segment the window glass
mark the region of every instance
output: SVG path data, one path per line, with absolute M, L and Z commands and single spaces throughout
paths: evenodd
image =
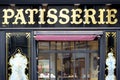
M 31 46 L 30 41 L 30 33 L 28 32 L 14 32 L 10 33 L 6 33 L 6 79 L 9 80 L 22 79 L 27 80 L 31 78 L 29 76 L 30 72 L 30 44 Z
M 38 42 L 38 60 L 38 80 L 56 80 L 56 79 L 59 80 L 98 80 L 99 64 L 99 59 L 98 46 L 98 42 L 97 40 L 95 41 L 88 41 L 82 42 L 78 41 L 74 42 L 68 41 L 70 42 Z M 48 48 L 44 48 L 44 45 L 40 45 L 45 43 Z

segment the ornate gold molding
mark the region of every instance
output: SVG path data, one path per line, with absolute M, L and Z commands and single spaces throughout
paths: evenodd
M 22 36 L 22 37 L 25 36 L 26 39 L 27 41 L 27 47 L 28 47 L 27 53 L 25 55 L 28 60 L 28 63 L 27 63 L 28 65 L 27 65 L 27 68 L 26 68 L 28 73 L 26 73 L 26 76 L 28 76 L 28 80 L 30 80 L 30 48 L 31 48 L 30 46 L 32 46 L 30 45 L 30 37 L 31 35 L 30 35 L 30 32 L 12 32 L 10 33 L 10 32 L 6 33 L 6 79 L 9 80 L 9 78 L 11 74 L 11 68 L 9 62 L 10 57 L 12 57 L 14 53 L 13 54 L 12 53 L 10 54 L 9 50 L 10 50 L 10 47 L 9 44 L 10 44 L 9 40 L 10 41 L 10 39 L 11 37 L 14 36 L 18 38 L 18 37 L 21 37 Z M 17 51 L 21 53 L 21 50 L 19 49 Z M 12 43 L 11 43 L 12 44 Z M 16 47 L 17 48 L 17 47 Z M 11 49 L 12 49 L 12 48 Z M 27 55 L 26 55 L 27 54 Z
M 26 73 L 25 75 L 25 70 L 28 69 L 27 63 L 28 65 L 28 60 L 26 56 L 25 56 L 23 52 L 22 54 L 22 49 L 19 48 L 18 47 L 10 58 L 9 61 L 9 65 L 12 67 L 9 67 L 11 71 L 11 74 L 9 74 L 9 78 L 7 79 L 11 80 L 15 79 L 19 79 L 22 80 L 20 79 L 27 80 L 28 80 L 28 77 Z
M 116 80 L 116 74 L 115 76 L 114 71 L 116 67 L 116 32 L 106 32 L 106 67 L 107 65 L 106 69 L 108 73 L 105 77 L 105 80 Z
M 116 32 L 106 32 L 106 36 L 107 38 L 111 36 L 114 37 L 116 37 Z

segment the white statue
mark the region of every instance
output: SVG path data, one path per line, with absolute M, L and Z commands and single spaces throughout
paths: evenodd
M 114 70 L 116 67 L 115 68 L 116 61 L 115 57 L 114 57 L 112 52 L 109 52 L 108 54 L 108 58 L 106 59 L 106 63 L 108 71 L 108 75 L 107 75 L 105 80 L 116 80 L 116 78 L 114 74 Z
M 12 73 L 9 78 L 9 80 L 28 80 L 28 78 L 25 73 L 25 69 L 27 66 L 27 58 L 21 54 L 20 50 L 18 48 L 18 53 L 17 53 L 13 56 L 11 57 L 9 62 L 11 66 L 12 72 Z

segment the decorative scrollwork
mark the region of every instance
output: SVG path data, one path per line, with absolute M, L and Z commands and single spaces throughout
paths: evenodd
M 14 54 L 14 55 L 11 56 L 9 60 L 9 64 L 11 67 L 10 66 L 11 70 L 11 74 L 9 78 L 9 80 L 28 80 L 28 76 L 25 74 L 25 70 L 27 67 L 28 61 L 26 56 L 22 54 L 21 49 L 18 48 L 18 50 L 17 48 Z
M 108 74 L 105 79 L 106 80 L 116 80 L 116 76 L 114 75 L 114 71 L 116 67 L 115 64 L 116 64 L 116 60 L 113 54 L 113 52 L 109 52 L 108 55 L 107 59 L 106 60 L 107 69 L 106 67 L 107 71 L 108 69 Z
M 106 58 L 106 67 L 107 65 L 106 70 L 107 74 L 105 78 L 105 80 L 116 80 L 115 70 L 116 66 L 116 32 L 106 32 L 106 53 L 107 51 Z

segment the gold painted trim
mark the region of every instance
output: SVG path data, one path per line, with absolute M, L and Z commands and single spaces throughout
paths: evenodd
M 108 56 L 109 51 L 108 53 L 109 49 L 107 45 L 108 45 L 108 39 L 111 35 L 114 39 L 114 44 L 113 42 L 114 46 L 115 47 L 111 48 L 111 52 L 113 52 L 113 55 L 116 60 L 116 41 L 117 33 L 115 32 L 107 32 L 105 33 L 106 39 L 106 60 Z M 105 75 L 105 79 L 106 77 L 108 75 Z M 107 67 L 104 69 L 107 70 Z M 115 75 L 114 73 L 115 77 L 117 76 Z M 116 80 L 115 78 L 114 80 Z M 116 68 L 115 67 L 115 69 L 116 69 Z
M 10 74 L 8 74 L 8 69 L 9 71 L 8 66 L 8 49 L 9 51 L 8 44 L 8 40 L 11 36 L 10 37 L 11 33 L 6 33 L 6 79 L 8 80 L 8 76 L 10 76 Z
M 113 38 L 114 36 L 116 39 L 116 32 L 106 32 L 106 37 L 107 39 L 110 35 L 111 34 Z
M 8 69 L 9 71 L 8 67 L 8 63 L 9 65 L 8 60 L 8 54 L 9 46 L 8 48 L 9 41 L 8 41 L 11 37 L 12 35 L 16 35 L 16 37 L 20 37 L 21 35 L 25 35 L 27 39 L 28 43 L 27 48 L 28 46 L 28 74 L 27 75 L 29 80 L 30 80 L 31 67 L 30 64 L 31 66 L 30 61 L 31 59 L 30 58 L 31 54 L 30 56 L 31 52 L 30 53 L 31 49 L 31 43 L 30 39 L 31 37 L 31 33 L 29 32 L 10 32 L 12 33 L 8 32 L 6 34 L 6 80 L 8 80 L 8 76 L 11 74 L 8 74 Z
M 15 52 L 13 54 L 10 58 L 9 60 L 12 59 L 14 59 L 16 54 L 21 54 L 22 56 L 21 57 L 26 59 L 28 65 L 28 60 L 27 56 L 22 53 L 23 52 L 21 48 L 16 48 Z M 24 77 L 28 80 L 30 80 L 27 78 L 29 78 L 28 75 L 25 74 L 25 71 L 24 73 L 27 77 Z M 8 79 L 10 79 L 10 77 L 12 74 L 13 73 L 9 74 L 7 75 L 9 75 Z M 25 69 L 28 69 L 27 64 Z M 8 68 L 12 70 L 12 67 L 10 67 Z M 8 64 L 10 65 L 10 60 Z

